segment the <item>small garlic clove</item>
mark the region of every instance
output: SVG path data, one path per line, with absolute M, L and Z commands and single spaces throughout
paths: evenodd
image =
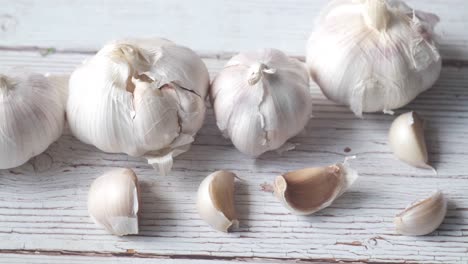
M 324 167 L 308 168 L 289 172 L 280 176 L 276 177 L 274 187 L 275 194 L 285 207 L 295 214 L 300 215 L 308 215 L 327 207 L 350 187 L 357 178 L 358 174 L 354 169 L 350 168 L 346 161 L 340 164 L 340 163 Z
M 425 235 L 430 233 L 437 229 L 440 226 L 444 219 L 447 211 L 447 201 L 441 191 L 437 191 L 427 198 L 413 203 L 395 217 L 394 222 L 397 233 L 404 235 L 415 236 Z
M 133 170 L 125 168 L 126 169 L 118 169 L 110 171 L 97 178 L 92 184 L 88 196 L 88 212 L 95 223 L 105 228 L 109 233 L 120 236 L 132 234 L 138 234 L 138 222 L 139 200 L 138 180 Z
M 395 156 L 401 160 L 413 166 L 428 169 L 433 169 L 428 163 L 428 156 L 424 133 L 424 121 L 416 112 L 409 112 L 399 116 L 393 121 L 389 133 L 389 140 L 390 146 Z
M 234 181 L 236 177 L 234 173 L 226 171 L 216 171 L 205 178 L 199 186 L 197 197 L 197 210 L 202 219 L 215 229 L 219 231 L 226 232 L 230 231 L 234 228 L 238 228 L 239 222 L 237 219 L 237 215 L 234 204 Z

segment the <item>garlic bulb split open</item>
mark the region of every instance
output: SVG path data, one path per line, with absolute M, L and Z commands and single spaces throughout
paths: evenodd
M 49 82 L 43 75 L 31 73 L 20 69 L 16 69 L 4 74 L 0 74 L 0 169 L 4 169 L 16 167 L 25 163 L 31 158 L 42 153 L 55 141 L 61 136 L 65 119 L 65 107 L 61 99 L 59 89 Z
M 389 133 L 389 144 L 395 156 L 401 160 L 411 165 L 416 167 L 434 170 L 435 169 L 428 164 L 428 156 L 424 133 L 424 120 L 415 112 L 408 112 L 397 117 L 392 124 Z
M 74 71 L 70 79 L 69 96 L 67 108 L 67 114 L 71 130 L 77 138 L 106 152 L 115 153 L 125 153 L 132 156 L 145 156 L 150 164 L 159 168 L 163 175 L 170 171 L 174 157 L 188 150 L 203 122 L 206 108 L 204 102 L 209 88 L 209 74 L 203 62 L 192 50 L 163 39 L 131 39 L 113 42 L 105 46 L 94 56 Z
M 438 21 L 438 16 L 411 9 L 404 2 L 396 0 L 391 1 L 377 0 L 334 0 L 329 2 L 318 18 L 315 29 L 309 39 L 307 47 L 307 63 L 311 76 L 329 99 L 349 106 L 356 115 L 361 116 L 363 112 L 389 111 L 403 106 L 413 100 L 417 95 L 431 87 L 438 78 L 441 70 L 441 57 L 434 39 L 434 28 Z
M 253 156 L 258 156 L 267 151 L 279 149 L 289 139 L 302 131 L 311 117 L 312 107 L 312 100 L 309 88 L 309 79 L 307 71 L 300 61 L 290 58 L 280 51 L 273 49 L 264 49 L 257 52 L 241 53 L 231 59 L 213 81 L 210 93 L 218 127 L 226 137 L 230 138 L 237 149 L 246 154 Z
M 197 194 L 197 209 L 201 218 L 216 230 L 224 232 L 230 231 L 234 228 L 238 228 L 239 222 L 237 219 L 237 215 L 234 203 L 234 181 L 236 177 L 234 173 L 226 171 L 216 171 L 205 178 L 200 185 Z
M 132 234 L 138 234 L 138 222 L 139 200 L 138 180 L 132 169 L 116 169 L 108 172 L 97 178 L 91 185 L 88 196 L 88 212 L 95 223 L 105 228 L 109 233 L 120 236 Z
M 330 205 L 351 186 L 358 177 L 357 172 L 350 167 L 346 160 L 344 163 L 340 163 L 324 167 L 320 167 L 308 168 L 290 172 L 284 174 L 276 177 L 274 184 L 274 192 L 277 197 L 285 207 L 293 213 L 299 215 L 307 215 L 312 214 Z
M 440 226 L 444 219 L 447 211 L 447 201 L 441 191 L 436 191 L 429 197 L 411 204 L 402 212 L 395 217 L 394 223 L 396 227 L 396 231 L 400 234 L 414 236 L 425 235 L 430 233 L 437 229 Z

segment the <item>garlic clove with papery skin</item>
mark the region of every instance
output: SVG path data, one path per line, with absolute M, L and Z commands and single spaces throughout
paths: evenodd
M 205 178 L 200 185 L 197 194 L 197 209 L 201 218 L 217 231 L 228 232 L 235 228 L 238 228 L 239 223 L 234 203 L 234 181 L 236 177 L 234 173 L 226 171 L 216 171 Z
M 358 117 L 367 112 L 388 112 L 406 105 L 422 92 L 433 86 L 440 74 L 442 63 L 435 37 L 434 28 L 438 21 L 438 16 L 411 9 L 400 0 L 387 1 L 381 0 L 331 0 L 322 11 L 318 18 L 314 29 L 307 44 L 307 63 L 310 75 L 328 99 L 348 106 Z
M 238 54 L 231 59 L 213 81 L 210 91 L 210 95 L 218 127 L 226 137 L 230 138 L 234 146 L 240 151 L 252 157 L 256 157 L 268 151 L 281 149 L 287 142 L 291 138 L 303 131 L 312 114 L 312 98 L 309 88 L 309 77 L 306 69 L 300 61 L 289 57 L 281 51 L 274 49 L 263 49 L 256 52 L 247 52 Z
M 441 191 L 435 191 L 430 197 L 413 203 L 395 217 L 394 222 L 397 233 L 404 235 L 415 236 L 426 235 L 432 232 L 438 228 L 444 220 L 447 210 L 447 200 L 444 196 Z
M 16 68 L 0 74 L 0 169 L 6 169 L 16 167 L 26 163 L 29 159 L 42 153 L 55 141 L 61 136 L 65 120 L 65 109 L 59 89 L 44 76 L 40 74 L 28 72 L 27 70 Z
M 430 169 L 435 170 L 428 163 L 428 156 L 424 133 L 424 120 L 415 112 L 408 112 L 397 117 L 392 124 L 389 133 L 389 144 L 395 156 L 399 159 L 410 165 L 420 168 Z
M 131 169 L 126 168 L 124 169 L 116 169 L 108 172 L 97 178 L 91 185 L 88 196 L 88 212 L 95 223 L 105 228 L 109 233 L 120 236 L 134 234 L 138 234 L 139 189 L 137 177 Z
M 309 215 L 329 206 L 353 184 L 358 177 L 357 172 L 349 166 L 346 160 L 344 163 L 340 163 L 324 167 L 307 168 L 286 173 L 276 177 L 274 184 L 274 191 L 276 196 L 280 201 L 288 210 L 297 215 Z

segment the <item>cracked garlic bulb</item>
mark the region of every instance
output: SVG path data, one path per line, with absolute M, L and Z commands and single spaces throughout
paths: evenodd
M 0 169 L 4 169 L 16 167 L 25 163 L 31 158 L 42 153 L 55 141 L 61 136 L 65 119 L 65 108 L 58 88 L 53 85 L 45 76 L 38 74 L 30 73 L 23 70 L 17 69 L 5 74 L 0 74 L 0 151 Z
M 105 46 L 94 56 L 74 71 L 70 78 L 67 116 L 71 130 L 76 137 L 87 144 L 91 144 L 106 152 L 115 153 L 125 153 L 132 156 L 145 156 L 150 164 L 158 168 L 163 175 L 170 171 L 174 157 L 188 150 L 203 122 L 206 108 L 204 103 L 209 87 L 209 77 L 207 69 L 200 57 L 191 50 L 164 39 L 132 39 L 113 42 Z
M 441 59 L 434 37 L 434 28 L 439 18 L 435 15 L 411 9 L 404 2 L 396 0 L 389 1 L 377 0 L 335 0 L 330 2 L 318 18 L 315 29 L 309 39 L 307 46 L 307 63 L 310 74 L 326 96 L 332 100 L 349 106 L 356 115 L 361 116 L 363 112 L 390 112 L 407 104 L 422 92 L 430 88 L 438 79 L 441 69 Z
M 257 52 L 241 53 L 233 57 L 216 77 L 212 84 L 210 93 L 218 127 L 226 137 L 230 138 L 236 148 L 242 152 L 251 156 L 257 156 L 267 151 L 279 149 L 284 146 L 287 140 L 301 132 L 307 124 L 312 112 L 312 100 L 309 88 L 309 79 L 307 71 L 303 64 L 297 60 L 290 58 L 280 51 L 273 49 L 264 49 Z

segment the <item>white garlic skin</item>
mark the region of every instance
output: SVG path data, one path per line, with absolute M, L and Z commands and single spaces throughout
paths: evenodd
M 251 156 L 258 156 L 267 151 L 278 149 L 288 140 L 302 131 L 310 118 L 312 111 L 312 100 L 309 88 L 309 79 L 307 71 L 303 64 L 297 60 L 289 57 L 279 50 L 271 49 L 264 49 L 257 52 L 241 53 L 231 59 L 213 81 L 210 93 L 218 127 L 226 137 L 230 138 L 236 148 L 242 152 Z
M 335 0 L 329 2 L 317 19 L 315 28 L 309 39 L 307 46 L 307 65 L 312 78 L 328 98 L 338 103 L 348 105 L 356 115 L 361 116 L 363 112 L 369 112 L 388 111 L 402 107 L 414 99 L 417 95 L 433 86 L 440 74 L 442 61 L 434 37 L 433 30 L 438 21 L 437 16 L 419 11 L 414 11 L 401 1 L 365 0 Z
M 402 161 L 412 166 L 420 168 L 433 169 L 428 163 L 428 155 L 424 133 L 424 120 L 415 112 L 409 112 L 402 114 L 395 119 L 392 124 L 389 131 L 389 144 L 395 156 Z
M 153 155 L 157 157 L 168 154 L 172 166 L 172 157 L 188 149 L 174 153 L 170 152 L 178 148 L 175 142 L 180 145 L 190 145 L 196 133 L 202 126 L 206 108 L 204 103 L 209 87 L 209 75 L 203 61 L 191 50 L 164 39 L 132 39 L 113 42 L 103 47 L 97 54 L 75 70 L 71 76 L 67 109 L 67 116 L 72 133 L 80 140 L 93 145 L 106 152 L 115 153 L 125 153 L 132 156 Z
M 397 233 L 410 236 L 417 236 L 426 235 L 434 231 L 442 224 L 447 212 L 447 200 L 440 191 L 436 191 L 428 198 L 413 203 L 402 212 L 396 216 L 394 222 Z
M 227 232 L 234 228 L 238 228 L 239 222 L 237 219 L 234 203 L 234 186 L 235 174 L 227 171 L 216 171 L 205 178 L 200 185 L 197 194 L 197 210 L 201 218 L 214 229 L 223 232 Z
M 65 108 L 61 99 L 59 89 L 50 83 L 43 75 L 31 73 L 21 69 L 15 69 L 5 75 L 0 73 L 0 169 L 4 169 L 16 167 L 25 163 L 31 158 L 42 153 L 55 141 L 61 136 L 65 120 Z
M 134 172 L 130 169 L 116 169 L 108 172 L 97 178 L 91 185 L 88 196 L 88 211 L 93 221 L 97 224 L 105 228 L 109 233 L 120 236 L 132 234 L 138 234 L 138 220 L 139 202 L 138 181 Z

